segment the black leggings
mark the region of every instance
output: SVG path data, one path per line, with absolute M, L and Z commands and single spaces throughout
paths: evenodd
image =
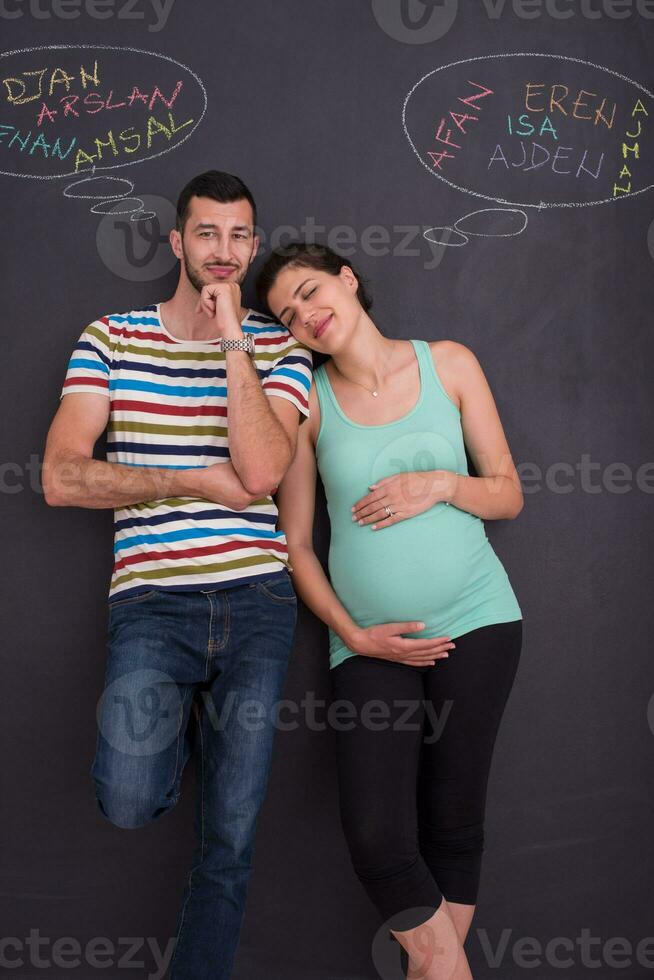
M 334 701 L 343 699 L 350 706 L 335 713 L 340 816 L 355 872 L 385 921 L 393 917 L 392 929 L 410 929 L 426 921 L 446 897 L 449 902 L 476 904 L 484 839 L 484 817 L 488 779 L 495 739 L 518 666 L 522 643 L 522 619 L 477 628 L 454 639 L 456 647 L 434 665 L 419 668 L 360 655 L 350 657 L 331 671 Z

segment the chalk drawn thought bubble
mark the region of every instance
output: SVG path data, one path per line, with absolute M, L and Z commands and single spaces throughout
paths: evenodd
M 568 56 L 527 53 L 480 56 L 440 67 L 422 77 L 408 93 L 403 106 L 403 125 L 408 141 L 425 169 L 453 188 L 480 198 L 517 207 L 578 207 L 607 203 L 651 190 L 654 158 L 654 95 L 640 84 L 608 68 Z
M 0 173 L 11 176 L 47 179 L 82 175 L 136 164 L 169 152 L 190 137 L 200 123 L 207 109 L 206 87 L 193 71 L 170 57 L 133 48 L 83 45 L 55 45 L 0 53 Z

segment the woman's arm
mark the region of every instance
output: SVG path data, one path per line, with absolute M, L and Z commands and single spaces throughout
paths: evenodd
M 308 608 L 326 624 L 334 630 L 351 652 L 417 665 L 432 663 L 436 657 L 447 656 L 446 650 L 453 644 L 445 637 L 418 640 L 404 638 L 400 634 L 422 629 L 425 625 L 414 622 L 389 623 L 362 629 L 355 623 L 336 595 L 313 548 L 313 530 L 317 468 L 309 418 L 299 429 L 295 456 L 280 485 L 275 499 L 279 513 L 278 526 L 285 532 L 294 585 L 297 593 Z M 319 410 L 314 384 L 310 393 L 310 410 L 315 419 Z
M 295 455 L 283 478 L 275 498 L 279 513 L 278 527 L 285 532 L 292 570 L 291 574 L 296 591 L 308 608 L 339 635 L 348 646 L 357 627 L 338 599 L 329 582 L 313 548 L 313 529 L 316 483 L 316 465 L 308 419 L 299 429 Z
M 518 516 L 524 505 L 521 483 L 515 467 L 490 386 L 475 354 L 463 344 L 448 340 L 446 356 L 449 374 L 454 380 L 460 400 L 461 422 L 465 444 L 479 476 L 451 475 L 443 497 L 446 501 L 483 519 L 512 519 Z

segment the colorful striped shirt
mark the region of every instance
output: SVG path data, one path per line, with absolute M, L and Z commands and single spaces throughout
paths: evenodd
M 206 466 L 229 460 L 226 355 L 218 350 L 218 340 L 186 340 L 173 337 L 164 327 L 158 304 L 130 312 L 104 316 L 90 323 L 82 333 L 69 362 L 60 398 L 69 393 L 104 393 L 110 400 L 106 460 L 113 463 L 181 469 Z M 197 497 L 169 497 L 114 509 L 114 566 L 109 589 L 109 601 L 155 589 L 172 590 L 196 590 L 212 587 L 227 588 L 260 580 L 285 567 L 290 568 L 285 534 L 276 528 L 278 510 L 270 494 L 240 511 Z M 250 309 L 240 328 L 254 335 L 256 351 L 254 365 L 266 395 L 289 399 L 300 411 L 300 421 L 309 416 L 308 397 L 312 381 L 312 355 L 280 322 Z

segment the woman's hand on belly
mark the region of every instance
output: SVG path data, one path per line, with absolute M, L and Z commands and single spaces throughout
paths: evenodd
M 437 659 L 449 656 L 448 650 L 456 646 L 449 637 L 437 637 L 418 639 L 407 639 L 400 634 L 419 631 L 424 628 L 424 624 L 412 621 L 387 623 L 364 628 L 358 628 L 347 641 L 348 648 L 357 654 L 400 663 L 412 666 L 420 666 L 433 665 Z
M 380 480 L 369 487 L 370 492 L 358 500 L 352 507 L 352 519 L 363 525 L 372 523 L 375 530 L 423 513 L 439 503 L 447 503 L 449 498 L 453 493 L 452 481 L 457 475 L 444 470 L 430 470 L 403 472 Z M 385 506 L 389 507 L 393 516 L 388 515 Z

